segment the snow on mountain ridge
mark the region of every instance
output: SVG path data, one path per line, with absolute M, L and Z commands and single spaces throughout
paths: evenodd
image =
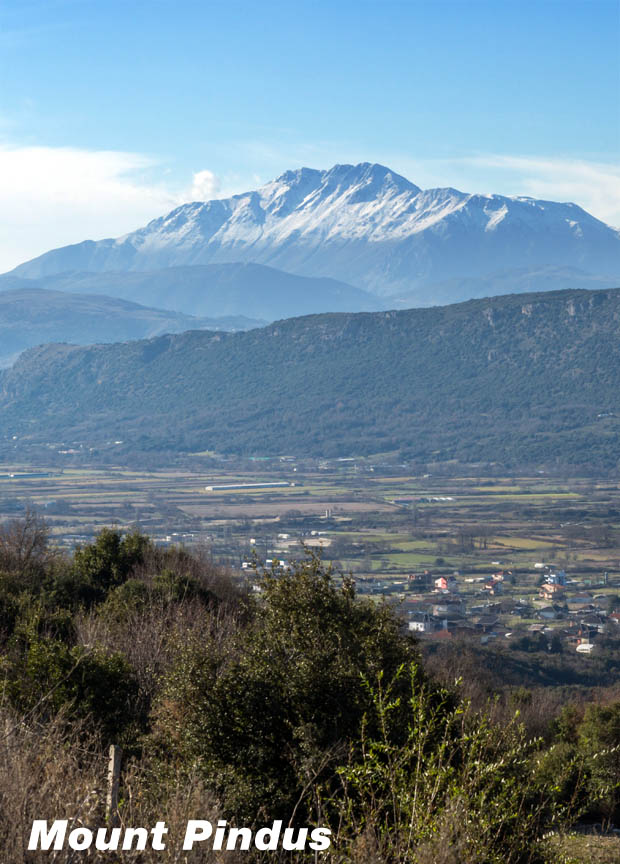
M 337 165 L 326 171 L 304 168 L 288 171 L 257 189 L 222 199 L 185 204 L 124 237 L 55 250 L 16 269 L 16 274 L 35 277 L 70 270 L 143 270 L 212 263 L 256 262 L 301 275 L 333 277 L 384 295 L 447 279 L 480 276 L 515 267 L 574 266 L 593 273 L 620 275 L 620 234 L 576 205 L 544 201 L 522 196 L 468 194 L 449 187 L 423 190 L 381 164 Z
M 512 215 L 510 204 L 536 207 L 535 221 L 544 220 L 545 203 L 556 209 L 562 207 L 573 208 L 589 220 L 594 219 L 576 205 L 541 202 L 528 197 L 466 194 L 450 187 L 424 190 L 383 166 L 363 163 L 357 166 L 337 165 L 328 171 L 304 168 L 286 172 L 257 190 L 207 202 L 194 202 L 180 206 L 165 216 L 153 220 L 143 228 L 117 239 L 117 245 L 129 243 L 142 252 L 153 251 L 174 245 L 184 250 L 214 244 L 230 247 L 240 243 L 253 245 L 269 239 L 279 243 L 287 242 L 292 238 L 328 242 L 336 239 L 355 240 L 363 238 L 370 242 L 397 240 L 428 230 L 465 209 L 480 210 L 488 217 L 479 225 L 484 231 L 496 230 L 500 223 Z M 518 219 L 523 225 L 531 222 L 526 210 L 519 209 Z

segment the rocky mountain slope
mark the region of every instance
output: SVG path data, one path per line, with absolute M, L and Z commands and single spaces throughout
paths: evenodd
M 467 194 L 451 188 L 423 190 L 384 166 L 364 163 L 357 165 L 337 165 L 326 171 L 305 168 L 287 172 L 259 189 L 225 199 L 185 204 L 141 229 L 117 239 L 90 241 L 54 250 L 18 267 L 14 274 L 36 278 L 68 271 L 148 271 L 200 264 L 250 262 L 264 264 L 300 275 L 340 279 L 381 296 L 405 292 L 414 297 L 433 283 L 454 279 L 486 278 L 495 272 L 516 269 L 536 270 L 545 267 L 576 267 L 592 275 L 620 275 L 620 233 L 573 204 L 497 195 Z

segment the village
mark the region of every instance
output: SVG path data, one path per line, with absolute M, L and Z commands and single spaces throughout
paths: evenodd
M 606 571 L 600 579 L 570 579 L 564 570 L 536 561 L 532 572 L 498 568 L 488 576 L 468 575 L 455 571 L 446 575 L 435 575 L 428 570 L 399 579 L 377 579 L 369 575 L 354 579 L 357 594 L 394 605 L 408 631 L 423 640 L 449 640 L 455 638 L 478 640 L 482 645 L 508 640 L 522 650 L 574 651 L 586 656 L 596 650 L 597 638 L 603 635 L 620 636 L 620 579 L 610 580 Z M 291 566 L 288 560 L 275 557 L 264 560 L 264 567 L 257 566 L 257 559 L 242 562 L 241 569 L 245 575 L 283 572 Z M 261 593 L 261 578 L 253 578 L 250 583 L 254 592 Z M 279 535 L 280 541 L 291 541 L 288 534 Z
M 431 638 L 449 638 L 453 635 L 478 636 L 482 645 L 500 639 L 518 640 L 522 647 L 528 639 L 551 651 L 572 648 L 583 655 L 594 651 L 597 637 L 607 632 L 620 634 L 620 612 L 616 611 L 615 596 L 607 593 L 595 593 L 596 587 L 609 587 L 607 573 L 599 586 L 594 586 L 568 579 L 564 570 L 557 571 L 547 565 L 535 564 L 540 573 L 535 580 L 535 591 L 530 582 L 524 584 L 512 570 L 498 570 L 488 579 L 481 577 L 459 578 L 459 574 L 434 578 L 432 591 L 405 595 L 402 601 L 402 610 L 410 631 Z M 425 575 L 411 578 L 414 585 L 425 580 Z

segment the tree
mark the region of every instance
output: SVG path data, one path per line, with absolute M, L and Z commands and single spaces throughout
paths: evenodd
M 262 595 L 247 626 L 241 628 L 232 643 L 185 646 L 165 684 L 163 698 L 158 707 L 158 740 L 172 739 L 174 754 L 187 764 L 200 764 L 231 812 L 238 818 L 252 818 L 258 813 L 273 814 L 291 813 L 307 781 L 325 773 L 330 757 L 358 735 L 371 699 L 362 677 L 374 680 L 379 674 L 394 675 L 399 666 L 417 656 L 414 642 L 400 633 L 400 623 L 387 607 L 357 600 L 350 579 L 338 584 L 329 569 L 314 556 L 283 575 L 266 575 L 262 581 Z
M 22 583 L 32 583 L 43 573 L 52 555 L 48 545 L 49 529 L 44 520 L 32 510 L 27 509 L 24 516 L 10 521 L 0 527 L 0 571 L 4 571 L 14 576 Z
M 145 536 L 135 532 L 123 536 L 120 532 L 105 528 L 99 534 L 94 543 L 77 550 L 74 555 L 74 575 L 81 581 L 92 587 L 95 594 L 104 595 L 112 588 L 122 584 L 127 580 L 136 566 L 143 561 L 151 541 Z

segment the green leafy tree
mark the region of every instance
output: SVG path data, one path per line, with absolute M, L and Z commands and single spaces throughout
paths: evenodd
M 104 528 L 99 534 L 95 542 L 77 550 L 74 556 L 74 570 L 99 589 L 105 590 L 123 583 L 129 576 L 133 568 L 142 561 L 150 540 L 145 536 L 134 532 L 123 537 L 120 532 Z
M 585 757 L 590 776 L 590 808 L 594 804 L 605 819 L 620 820 L 620 701 L 607 705 L 589 705 L 586 709 L 583 720 L 578 729 L 578 748 Z
M 185 646 L 167 679 L 158 711 L 158 735 L 174 741 L 175 754 L 187 764 L 200 764 L 230 808 L 239 817 L 292 812 L 304 785 L 325 772 L 327 764 L 344 742 L 358 735 L 370 700 L 361 675 L 375 677 L 382 670 L 392 675 L 400 665 L 416 656 L 414 643 L 400 634 L 400 623 L 388 608 L 356 600 L 350 580 L 338 584 L 318 559 L 312 558 L 284 575 L 267 574 L 261 581 L 262 593 L 249 622 L 231 642 Z

